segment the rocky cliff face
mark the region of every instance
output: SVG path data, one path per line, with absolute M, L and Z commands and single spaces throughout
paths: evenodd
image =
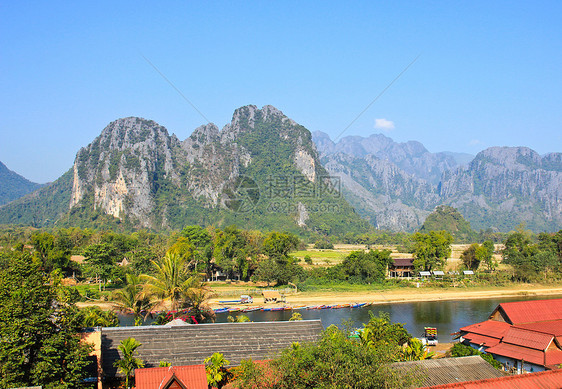
M 264 220 L 271 219 L 278 229 L 286 222 L 305 228 L 321 224 L 324 217 L 333 218 L 335 213 L 313 211 L 318 202 L 331 202 L 346 213 L 334 217 L 342 219 L 337 223 L 354 218 L 354 212 L 338 193 L 330 199 L 318 197 L 313 190 L 308 197 L 296 194 L 303 186 L 313 188 L 321 184 L 332 189 L 328 174 L 321 165 L 309 131 L 285 116 L 282 112 L 271 106 L 265 106 L 261 110 L 251 105 L 236 109 L 231 120 L 221 131 L 214 123 L 198 127 L 185 141 L 180 141 L 155 122 L 133 117 L 116 120 L 108 125 L 92 143 L 78 152 L 74 163 L 72 192 L 68 206 L 70 210 L 87 205 L 100 212 L 141 227 L 158 228 L 178 227 L 193 219 L 197 222 L 231 219 L 235 222 L 240 213 L 251 211 L 261 213 Z M 276 197 L 276 208 L 271 208 L 271 193 L 279 191 L 281 187 L 285 197 Z
M 356 136 L 343 137 L 338 143 L 332 142 L 328 135 L 318 131 L 312 135 L 320 153 L 322 162 L 331 174 L 341 174 L 345 197 L 354 207 L 374 225 L 379 228 L 404 231 L 410 231 L 420 227 L 425 218 L 441 200 L 436 187 L 442 173 L 459 165 L 453 157 L 442 153 L 429 153 L 421 143 L 412 141 L 404 143 L 397 143 L 382 134 L 371 135 L 367 138 Z
M 321 156 L 327 156 L 338 153 L 364 158 L 370 155 L 382 161 L 387 161 L 395 165 L 406 173 L 434 184 L 438 184 L 442 173 L 459 165 L 452 155 L 445 153 L 431 153 L 420 143 L 416 141 L 410 141 L 403 143 L 395 143 L 392 139 L 381 134 L 374 134 L 366 138 L 358 136 L 347 136 L 335 143 L 324 133 L 317 131 L 313 133 L 313 139 L 317 146 Z
M 429 213 L 440 203 L 457 207 L 475 229 L 493 227 L 507 232 L 522 222 L 535 231 L 562 229 L 562 152 L 541 156 L 525 147 L 495 147 L 482 151 L 468 165 L 460 165 L 459 161 L 466 161 L 466 155 L 455 156 L 444 153 L 430 153 L 418 142 L 397 143 L 382 135 L 374 135 L 368 138 L 347 137 L 334 144 L 326 134 L 317 131 L 314 135 L 272 106 L 258 107 L 250 105 L 236 109 L 230 122 L 221 130 L 214 124 L 201 125 L 183 142 L 153 121 L 132 117 L 117 120 L 109 124 L 92 143 L 78 152 L 72 169 L 52 184 L 8 204 L 0 206 L 0 223 L 22 223 L 40 226 L 59 224 L 89 226 L 108 222 L 123 226 L 159 229 L 180 228 L 187 224 L 234 224 L 249 228 L 289 230 L 295 232 L 305 229 L 329 234 L 365 230 L 365 223 L 354 210 L 378 228 L 411 231 L 420 227 Z
M 151 214 L 155 204 L 155 195 L 163 181 L 179 186 L 180 181 L 177 163 L 177 156 L 182 147 L 176 136 L 170 136 L 165 128 L 152 121 L 130 117 L 111 122 L 92 143 L 77 153 L 73 169 L 73 185 L 69 210 L 88 198 L 96 209 L 120 219 L 126 216 L 138 221 L 145 227 L 152 226 Z
M 552 153 L 542 157 L 534 151 L 525 147 L 493 147 L 479 153 L 466 169 L 459 169 L 445 173 L 438 191 L 444 202 L 458 208 L 473 225 L 478 228 L 496 227 L 503 230 L 512 228 L 519 222 L 525 222 L 528 228 L 536 230 L 556 230 L 562 227 L 562 153 Z
M 393 230 L 412 230 L 420 227 L 426 217 L 438 204 L 448 204 L 459 209 L 475 229 L 497 228 L 504 231 L 512 229 L 522 222 L 535 231 L 562 229 L 562 162 L 562 153 L 552 153 L 542 157 L 527 147 L 493 147 L 481 152 L 467 165 L 460 165 L 453 155 L 445 153 L 430 154 L 419 142 L 396 143 L 383 135 L 373 135 L 368 138 L 356 137 L 347 137 L 334 144 L 326 134 L 315 131 L 314 139 L 321 154 L 321 161 L 331 174 L 342 176 L 344 194 L 353 206 L 376 226 Z

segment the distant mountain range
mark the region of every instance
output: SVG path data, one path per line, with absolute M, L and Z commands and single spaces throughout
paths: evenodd
M 446 152 L 431 153 L 419 142 L 398 143 L 383 135 L 373 135 L 367 138 L 354 136 L 342 138 L 336 144 L 323 132 L 315 132 L 312 137 L 319 151 L 322 163 L 330 173 L 341 177 L 344 195 L 357 211 L 377 227 L 392 230 L 410 230 L 418 228 L 427 216 L 437 205 L 444 204 L 457 208 L 475 229 L 494 229 L 509 231 L 524 221 L 528 228 L 537 231 L 562 229 L 562 153 L 550 153 L 542 157 L 527 147 L 492 147 L 481 152 L 472 159 L 470 155 Z
M 2 205 L 19 198 L 40 188 L 42 185 L 30 181 L 18 174 L 10 170 L 0 161 L 0 205 Z
M 378 228 L 410 232 L 420 227 L 428 214 L 441 204 L 451 205 L 459 210 L 475 229 L 496 229 L 507 232 L 522 222 L 535 231 L 562 229 L 562 153 L 553 153 L 543 156 L 526 147 L 497 147 L 486 149 L 474 157 L 468 154 L 445 152 L 431 153 L 419 142 L 398 143 L 381 134 L 368 137 L 348 136 L 335 143 L 323 132 L 311 133 L 272 106 L 258 108 L 251 105 L 236 109 L 230 122 L 221 131 L 213 124 L 201 126 L 188 138 L 182 141 L 155 122 L 135 117 L 119 119 L 109 124 L 93 142 L 78 151 L 73 167 L 54 183 L 40 188 L 0 165 L 0 194 L 11 193 L 4 202 L 19 198 L 0 207 L 0 222 L 37 225 L 111 226 L 128 229 L 141 227 L 158 230 L 182 227 L 187 224 L 239 225 L 246 228 L 269 229 L 328 234 L 365 231 L 370 227 L 359 215 Z M 23 181 L 32 185 L 23 191 Z

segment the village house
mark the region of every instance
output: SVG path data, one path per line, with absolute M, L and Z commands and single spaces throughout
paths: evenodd
M 562 363 L 562 299 L 528 301 L 503 303 L 494 310 L 487 321 L 466 326 L 461 328 L 459 334 L 459 340 L 465 344 L 479 350 L 493 355 L 504 367 L 507 371 L 519 373 L 534 372 L 558 369 Z
M 528 389 L 547 389 L 562 388 L 562 370 L 556 370 L 554 371 L 549 371 L 525 374 L 521 375 L 514 375 L 473 381 L 452 383 L 427 387 L 425 389 Z
M 388 270 L 388 276 L 392 278 L 398 278 L 415 277 L 415 270 L 413 262 L 415 260 L 412 258 L 393 258 L 393 263 L 389 265 Z
M 177 366 L 150 368 L 135 369 L 135 389 L 208 389 L 206 373 L 204 364 L 199 365 Z
M 422 378 L 421 387 L 427 387 L 437 385 L 441 385 L 459 382 L 487 379 L 494 378 L 503 377 L 507 374 L 496 369 L 479 356 L 469 356 L 465 357 L 428 359 L 418 361 L 396 362 L 391 365 L 392 369 L 405 373 L 413 371 Z
M 269 359 L 275 356 L 282 350 L 291 346 L 293 342 L 305 343 L 317 341 L 323 329 L 321 320 L 304 320 L 300 321 L 253 322 L 241 323 L 218 323 L 191 325 L 184 323 L 184 325 L 141 326 L 135 327 L 107 327 L 91 329 L 84 335 L 85 340 L 95 345 L 91 370 L 91 378 L 98 381 L 98 388 L 110 383 L 120 376 L 114 363 L 122 357 L 117 347 L 125 339 L 131 337 L 142 343 L 138 350 L 138 356 L 144 363 L 145 368 L 159 367 L 161 362 L 166 362 L 174 366 L 190 366 L 201 365 L 206 357 L 210 357 L 214 352 L 222 353 L 226 359 L 230 361 L 230 366 L 238 366 L 244 359 L 261 360 Z M 176 377 L 181 377 L 181 373 L 176 371 Z

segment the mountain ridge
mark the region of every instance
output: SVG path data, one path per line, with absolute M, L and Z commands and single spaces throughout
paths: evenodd
M 158 230 L 180 228 L 187 224 L 238 224 L 250 228 L 329 233 L 340 233 L 347 229 L 366 232 L 368 224 L 358 217 L 339 192 L 320 162 L 309 131 L 272 106 L 257 107 L 250 105 L 235 110 L 231 121 L 220 130 L 212 123 L 196 128 L 189 137 L 182 141 L 154 121 L 133 117 L 123 118 L 112 122 L 88 145 L 77 152 L 73 168 L 65 177 L 64 183 L 55 181 L 65 196 L 58 199 L 66 203 L 66 209 L 49 201 L 46 191 L 36 193 L 35 198 L 42 202 L 51 223 L 81 224 L 86 219 L 91 221 L 104 219 L 118 224 Z M 0 223 L 29 222 L 29 217 L 20 217 L 39 204 L 30 198 L 24 198 L 0 208 Z M 285 185 L 283 196 L 279 196 L 280 185 Z
M 298 232 L 332 234 L 352 229 L 365 231 L 367 226 L 360 216 L 377 228 L 399 231 L 413 231 L 420 227 L 428 215 L 440 204 L 456 207 L 475 229 L 496 228 L 503 231 L 511 230 L 522 222 L 535 231 L 554 231 L 562 228 L 562 153 L 551 153 L 541 156 L 528 147 L 491 147 L 479 153 L 466 165 L 467 155 L 445 152 L 431 153 L 418 141 L 398 143 L 383 134 L 374 134 L 366 138 L 357 136 L 344 137 L 336 143 L 320 130 L 312 133 L 272 106 L 267 105 L 259 109 L 253 104 L 235 109 L 231 121 L 219 129 L 213 122 L 198 127 L 183 141 L 154 121 L 135 117 L 122 118 L 109 123 L 91 143 L 78 151 L 72 168 L 54 183 L 0 207 L 0 223 L 24 223 L 36 225 L 62 224 L 83 226 L 108 224 L 122 228 L 138 227 L 156 229 L 180 228 L 187 224 L 236 224 L 261 229 L 282 229 Z
M 562 209 L 560 197 L 562 190 L 562 153 L 549 153 L 542 156 L 527 147 L 493 147 L 483 150 L 465 164 L 468 159 L 466 155 L 452 155 L 448 152 L 430 153 L 421 143 L 413 141 L 398 143 L 382 134 L 374 134 L 368 137 L 348 136 L 335 143 L 326 134 L 318 131 L 312 134 L 319 148 L 322 162 L 332 174 L 345 174 L 343 190 L 348 200 L 362 216 L 367 217 L 374 226 L 395 230 L 413 230 L 422 225 L 424 218 L 440 204 L 451 205 L 459 209 L 476 229 L 498 228 L 503 231 L 513 229 L 523 221 L 531 229 L 555 231 L 562 228 Z
M 42 187 L 42 184 L 35 183 L 29 180 L 17 173 L 7 168 L 7 167 L 4 163 L 0 162 L 0 205 L 5 204 L 24 196 Z

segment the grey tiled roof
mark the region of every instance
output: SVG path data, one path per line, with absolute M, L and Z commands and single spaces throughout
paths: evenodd
M 133 337 L 143 345 L 138 348 L 138 357 L 144 361 L 146 367 L 158 367 L 160 360 L 169 362 L 174 366 L 202 364 L 204 359 L 216 352 L 222 353 L 226 359 L 230 361 L 230 366 L 238 366 L 243 359 L 261 360 L 270 358 L 283 349 L 288 347 L 294 342 L 304 343 L 318 340 L 323 327 L 320 320 L 305 320 L 301 321 L 290 321 L 206 324 L 179 326 L 102 327 L 102 365 L 105 377 L 114 377 L 117 373 L 113 363 L 120 357 L 117 347 L 121 341 L 129 337 Z
M 420 375 L 424 376 L 422 387 L 477 380 L 502 377 L 507 374 L 496 369 L 479 356 L 472 356 L 452 358 L 442 358 L 417 361 L 392 363 L 392 367 L 399 370 L 406 371 L 412 369 L 416 369 Z

